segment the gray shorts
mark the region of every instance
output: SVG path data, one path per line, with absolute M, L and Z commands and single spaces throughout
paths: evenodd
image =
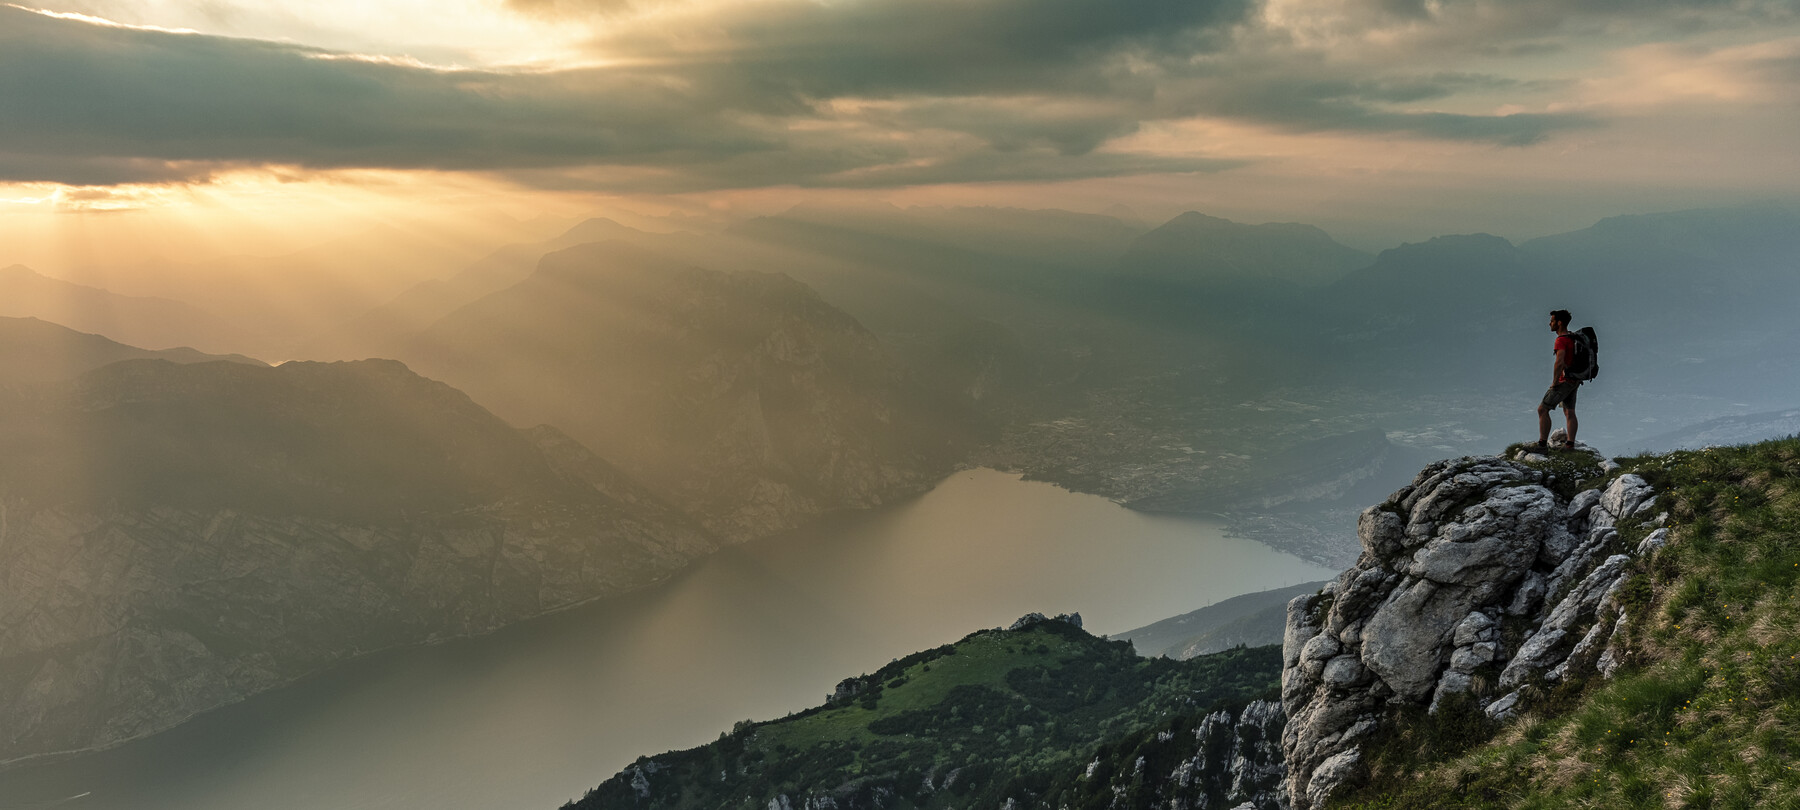
M 1566 409 L 1572 410 L 1576 407 L 1577 393 L 1581 381 L 1567 381 L 1553 384 L 1546 392 L 1542 399 L 1541 404 L 1548 409 L 1559 405 Z

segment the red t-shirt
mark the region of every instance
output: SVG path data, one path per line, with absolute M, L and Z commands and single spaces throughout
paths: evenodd
M 1553 353 L 1567 350 L 1567 359 L 1572 360 L 1575 346 L 1575 342 L 1572 335 L 1565 334 L 1557 336 L 1553 345 Z M 1567 381 L 1566 371 L 1559 371 L 1556 381 L 1559 383 Z

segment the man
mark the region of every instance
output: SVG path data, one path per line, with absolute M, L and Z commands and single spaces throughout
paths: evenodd
M 1537 408 L 1540 436 L 1535 448 L 1540 452 L 1547 452 L 1551 425 L 1550 409 L 1560 405 L 1565 416 L 1567 440 L 1570 446 L 1574 446 L 1578 425 L 1576 410 L 1577 390 L 1582 381 L 1568 378 L 1567 369 L 1575 350 L 1575 337 L 1566 329 L 1573 316 L 1566 310 L 1555 310 L 1550 313 L 1549 327 L 1557 334 L 1554 343 L 1553 381 Z

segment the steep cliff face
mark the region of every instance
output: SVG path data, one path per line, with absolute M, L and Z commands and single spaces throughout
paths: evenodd
M 1101 749 L 1075 782 L 1078 788 L 1059 807 L 1108 808 L 1177 808 L 1185 810 L 1279 810 L 1280 791 L 1286 772 L 1280 743 L 1285 717 L 1280 703 L 1256 699 L 1239 709 L 1223 709 L 1201 716 L 1194 722 L 1178 721 L 1149 735 L 1127 739 Z
M 502 624 L 654 581 L 716 545 L 702 529 L 553 430 L 516 431 L 447 386 L 420 378 L 393 361 L 260 366 L 129 361 L 98 369 L 67 384 L 6 391 L 0 407 L 0 743 L 0 761 L 44 753 L 102 747 L 165 729 L 198 712 L 225 705 L 361 652 L 492 630 Z
M 1619 627 L 1618 589 L 1631 554 L 1646 552 L 1662 542 L 1667 530 L 1652 531 L 1655 492 L 1635 474 L 1606 479 L 1607 462 L 1585 448 L 1546 456 L 1476 457 L 1442 461 L 1425 468 L 1411 485 L 1361 515 L 1358 532 L 1364 551 L 1357 563 L 1317 594 L 1290 602 L 1284 643 L 1283 701 L 1289 720 L 1282 740 L 1289 772 L 1287 789 L 1293 810 L 1309 810 L 1363 775 L 1363 746 L 1395 712 L 1410 705 L 1436 711 L 1448 701 L 1473 701 L 1492 718 L 1505 718 L 1518 711 L 1528 683 L 1556 683 L 1573 675 L 1610 674 L 1618 663 L 1611 642 Z
M 529 280 L 467 306 L 434 325 L 411 344 L 406 358 L 427 374 L 447 380 L 518 424 L 553 423 L 700 518 L 713 531 L 733 540 L 784 530 L 827 510 L 871 507 L 933 484 L 958 460 L 971 423 L 968 413 L 914 385 L 865 328 L 786 275 L 716 272 L 679 264 L 619 243 L 602 243 L 550 254 Z

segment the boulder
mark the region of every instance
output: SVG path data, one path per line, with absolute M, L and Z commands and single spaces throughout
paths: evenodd
M 1471 693 L 1491 718 L 1506 720 L 1525 708 L 1525 694 L 1517 688 L 1533 678 L 1558 679 L 1582 672 L 1616 670 L 1620 656 L 1616 596 L 1632 556 L 1615 553 L 1620 527 L 1643 525 L 1657 495 L 1642 478 L 1629 474 L 1565 500 L 1555 492 L 1553 472 L 1526 462 L 1486 456 L 1445 460 L 1425 467 L 1410 485 L 1360 515 L 1356 529 L 1365 553 L 1317 595 L 1297 598 L 1288 605 L 1281 697 L 1288 720 L 1282 736 L 1290 810 L 1313 810 L 1365 772 L 1362 746 L 1396 709 L 1409 705 L 1435 709 L 1449 695 Z M 1501 617 L 1530 624 L 1524 634 L 1502 634 Z M 1646 554 L 1667 540 L 1666 529 L 1638 546 Z M 1497 680 L 1477 673 L 1504 662 Z M 1599 465 L 1603 458 L 1584 445 L 1576 445 Z

